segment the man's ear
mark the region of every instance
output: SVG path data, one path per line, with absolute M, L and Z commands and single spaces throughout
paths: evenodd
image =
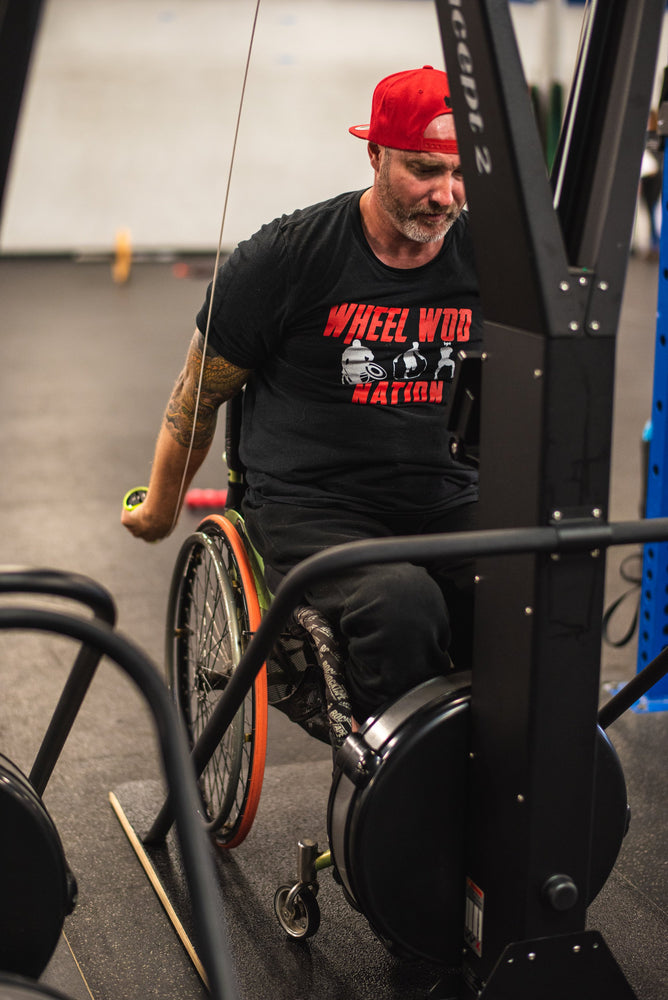
M 368 154 L 371 165 L 374 171 L 378 171 L 380 165 L 381 153 L 381 148 L 378 144 L 371 142 L 367 142 L 367 148 Z

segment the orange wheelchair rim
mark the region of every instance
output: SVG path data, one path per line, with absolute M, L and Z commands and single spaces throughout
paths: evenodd
M 230 849 L 239 845 L 249 833 L 256 815 L 262 789 L 266 756 L 268 716 L 268 703 L 266 665 L 264 663 L 253 682 L 254 696 L 254 739 L 252 765 L 248 778 L 248 789 L 245 806 L 239 827 L 229 841 L 217 845 L 222 849 Z M 203 519 L 199 526 L 200 530 L 208 523 L 212 523 L 224 534 L 236 560 L 239 570 L 248 612 L 249 625 L 252 633 L 256 632 L 261 620 L 261 613 L 252 571 L 245 547 L 236 528 L 225 516 L 212 514 Z

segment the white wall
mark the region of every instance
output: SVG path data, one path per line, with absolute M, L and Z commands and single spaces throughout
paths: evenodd
M 24 103 L 0 233 L 2 252 L 109 252 L 119 229 L 129 227 L 135 249 L 209 249 L 218 243 L 234 129 L 256 0 L 48 0 Z M 368 183 L 369 171 L 364 144 L 347 135 L 347 125 L 367 121 L 374 84 L 387 73 L 421 64 L 444 65 L 433 0 L 261 0 L 223 239 L 230 246 L 279 213 Z M 539 0 L 534 4 L 512 3 L 511 9 L 528 82 L 546 85 L 554 74 L 568 85 L 576 52 L 582 8 L 565 5 L 559 0 Z

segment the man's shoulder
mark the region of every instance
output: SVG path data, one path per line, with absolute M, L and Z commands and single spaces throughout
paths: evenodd
M 286 232 L 304 228 L 314 224 L 321 226 L 330 222 L 338 222 L 349 213 L 362 194 L 361 190 L 339 194 L 320 202 L 298 209 L 275 220 L 278 228 Z
M 277 218 L 265 225 L 240 247 L 246 259 L 256 261 L 290 261 L 301 270 L 323 253 L 333 254 L 337 246 L 348 241 L 355 226 L 355 209 L 362 191 L 345 193 L 294 211 Z
M 275 218 L 264 225 L 240 245 L 251 245 L 256 246 L 270 244 L 279 239 L 290 241 L 296 234 L 301 241 L 309 229 L 320 233 L 329 225 L 338 227 L 347 219 L 361 196 L 362 191 L 343 193 L 323 201 L 299 208 Z

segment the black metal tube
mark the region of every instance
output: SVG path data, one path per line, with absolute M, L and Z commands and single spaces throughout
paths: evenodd
M 308 587 L 323 579 L 362 565 L 407 561 L 425 564 L 448 557 L 468 557 L 479 558 L 513 554 L 570 552 L 605 549 L 609 546 L 668 538 L 668 517 L 635 522 L 603 523 L 588 521 L 564 525 L 494 530 L 359 541 L 335 546 L 306 559 L 288 573 L 194 747 L 192 754 L 197 777 L 201 774 L 235 715 L 293 608 L 299 603 Z M 145 838 L 146 843 L 160 843 L 172 824 L 171 806 L 167 799 Z
M 33 569 L 21 567 L 0 567 L 0 593 L 26 593 L 60 597 L 86 605 L 99 618 L 113 626 L 116 620 L 116 609 L 114 600 L 108 590 L 88 577 L 79 574 L 49 569 Z
M 82 647 L 77 656 L 50 721 L 32 766 L 29 776 L 29 781 L 39 795 L 43 795 L 93 678 L 101 657 L 97 651 L 88 647 Z
M 29 775 L 29 781 L 39 795 L 43 795 L 99 663 L 100 655 L 97 650 L 83 647 L 79 652 L 46 731 Z M 7 569 L 0 572 L 0 593 L 25 593 L 55 596 L 81 603 L 90 608 L 98 619 L 111 626 L 115 625 L 116 611 L 114 600 L 108 591 L 96 582 L 84 576 L 47 569 Z
M 187 879 L 191 894 L 192 909 L 201 957 L 207 976 L 210 994 L 219 1000 L 236 1000 L 238 992 L 227 942 L 227 932 L 222 913 L 222 901 L 217 900 L 214 891 L 218 881 L 211 855 L 211 848 L 201 820 L 201 806 L 188 749 L 186 734 L 168 690 L 157 669 L 140 649 L 102 623 L 86 620 L 47 610 L 9 607 L 0 609 L 0 629 L 26 629 L 46 631 L 76 639 L 111 659 L 131 677 L 146 699 L 154 717 L 166 776 L 172 800 L 175 806 L 175 820 Z
M 643 670 L 638 673 L 615 695 L 599 710 L 598 721 L 601 728 L 605 729 L 614 722 L 629 708 L 645 694 L 668 673 L 668 648 L 664 648 Z
M 239 663 L 193 749 L 192 755 L 197 777 L 201 774 L 233 719 L 292 610 L 302 599 L 306 588 L 322 579 L 361 565 L 406 560 L 429 562 L 444 555 L 469 554 L 481 544 L 480 538 L 500 534 L 507 541 L 511 532 L 469 532 L 457 534 L 420 536 L 354 542 L 335 546 L 308 558 L 294 568 L 286 575 L 260 625 Z M 171 827 L 173 815 L 169 797 L 165 802 L 144 839 L 148 845 L 162 842 Z M 531 547 L 536 548 L 547 542 L 546 531 L 551 533 L 551 540 L 554 545 L 554 529 L 525 529 L 531 534 Z

